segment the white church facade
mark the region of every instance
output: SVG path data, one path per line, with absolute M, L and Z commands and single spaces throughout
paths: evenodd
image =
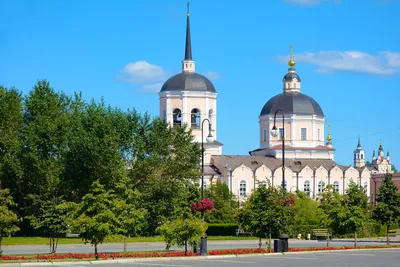
M 289 68 L 282 80 L 282 92 L 277 94 L 267 101 L 261 109 L 258 119 L 259 123 L 259 148 L 250 151 L 249 155 L 241 156 L 223 155 L 222 150 L 223 144 L 217 141 L 217 92 L 213 84 L 205 77 L 195 72 L 196 63 L 192 57 L 191 35 L 190 28 L 190 16 L 188 11 L 187 16 L 185 56 L 182 65 L 182 72 L 169 78 L 164 84 L 159 92 L 160 110 L 160 117 L 165 119 L 171 126 L 178 126 L 186 125 L 191 128 L 195 142 L 201 142 L 202 130 L 204 138 L 211 133 L 215 140 L 211 143 L 205 143 L 204 172 L 205 186 L 219 181 L 227 184 L 231 192 L 241 198 L 246 198 L 259 184 L 268 182 L 273 186 L 278 186 L 282 184 L 282 156 L 285 151 L 285 186 L 288 191 L 302 190 L 315 199 L 327 185 L 332 185 L 335 191 L 344 194 L 351 180 L 357 183 L 369 193 L 371 174 L 390 171 L 388 158 L 383 158 L 383 148 L 378 157 L 373 159 L 371 167 L 365 167 L 365 154 L 359 142 L 357 148 L 354 152 L 354 166 L 343 166 L 336 163 L 334 158 L 335 150 L 329 128 L 325 139 L 325 115 L 319 104 L 311 97 L 303 93 L 302 81 L 294 68 L 295 63 L 290 52 Z M 279 134 L 276 138 L 270 133 L 274 125 L 278 128 Z M 285 141 L 284 150 L 282 146 L 282 137 Z

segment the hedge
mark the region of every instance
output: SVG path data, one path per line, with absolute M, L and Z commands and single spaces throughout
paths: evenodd
M 208 228 L 206 232 L 208 234 L 206 235 L 215 236 L 235 236 L 236 233 L 235 232 L 238 227 L 238 225 L 237 224 L 227 223 L 220 223 L 216 224 L 208 224 Z

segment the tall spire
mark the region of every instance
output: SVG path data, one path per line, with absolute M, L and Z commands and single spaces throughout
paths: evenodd
M 191 3 L 187 2 L 187 20 L 186 37 L 185 55 L 185 60 L 192 60 L 191 40 L 190 27 L 190 4 Z
M 182 62 L 182 72 L 187 73 L 194 73 L 195 71 L 195 62 L 192 58 L 191 38 L 190 27 L 190 9 L 189 11 L 190 4 L 191 3 L 187 2 L 187 14 L 186 12 L 187 19 L 186 36 L 185 53 L 185 57 L 183 61 Z
M 358 138 L 358 143 L 357 148 L 361 149 L 360 139 L 360 135 Z

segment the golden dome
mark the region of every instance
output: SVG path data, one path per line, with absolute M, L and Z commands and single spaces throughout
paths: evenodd
M 295 66 L 295 62 L 291 57 L 288 63 L 288 64 L 291 68 Z

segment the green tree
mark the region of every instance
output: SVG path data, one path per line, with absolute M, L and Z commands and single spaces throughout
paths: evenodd
M 66 202 L 60 197 L 55 197 L 51 199 L 47 198 L 42 199 L 40 196 L 34 195 L 27 196 L 32 200 L 32 204 L 30 206 L 31 211 L 29 216 L 25 217 L 30 220 L 30 222 L 33 227 L 42 231 L 49 237 L 50 241 L 50 253 L 55 253 L 57 249 L 58 239 L 68 233 L 70 226 L 73 222 L 73 212 L 76 207 L 75 203 L 70 203 Z
M 141 208 L 140 193 L 136 190 L 131 189 L 127 184 L 127 180 L 125 179 L 117 184 L 116 192 L 115 207 L 114 213 L 116 214 L 118 223 L 118 233 L 122 235 L 124 240 L 124 252 L 126 252 L 127 244 L 127 238 L 130 236 L 136 236 L 140 232 L 142 228 L 146 227 L 145 217 L 147 212 L 145 209 Z
M 384 178 L 381 186 L 378 191 L 377 198 L 377 204 L 374 211 L 375 217 L 377 221 L 386 226 L 387 232 L 386 230 L 387 238 L 387 244 L 389 244 L 389 228 L 397 224 L 400 214 L 400 196 L 397 190 L 397 188 L 394 184 L 392 180 L 392 174 L 386 174 Z
M 312 199 L 306 194 L 300 191 L 296 191 L 294 209 L 296 211 L 294 219 L 294 233 L 301 233 L 304 235 L 307 233 L 311 233 L 312 229 L 316 229 L 326 227 L 323 223 L 327 220 L 326 216 L 322 209 L 319 208 L 319 202 Z
M 281 233 L 288 233 L 289 227 L 293 222 L 294 214 L 293 203 L 291 198 L 282 187 L 278 189 L 270 185 L 266 186 L 262 184 L 254 190 L 246 203 L 242 213 L 241 218 L 243 225 L 246 230 L 252 231 L 255 235 L 259 237 L 259 245 L 261 248 L 261 239 L 267 235 L 269 239 L 268 248 L 270 251 L 271 245 L 271 236 Z
M 172 222 L 167 222 L 162 225 L 158 228 L 158 232 L 163 236 L 165 241 L 167 245 L 168 250 L 172 245 L 176 244 L 180 247 L 184 247 L 185 251 L 185 256 L 187 255 L 187 251 L 188 243 L 192 243 L 195 241 L 200 239 L 203 234 L 206 230 L 206 224 L 199 219 L 195 218 L 180 218 Z
M 394 164 L 392 164 L 391 167 L 393 173 L 396 173 L 397 171 L 397 170 Z
M 343 196 L 333 190 L 333 185 L 328 185 L 320 196 L 320 207 L 324 212 L 326 216 L 324 216 L 325 221 L 320 222 L 324 225 L 328 227 L 332 234 L 341 234 L 346 233 L 347 230 L 344 227 L 343 221 L 346 219 L 347 213 L 343 206 Z
M 114 196 L 112 191 L 106 191 L 104 186 L 98 181 L 94 181 L 90 190 L 83 198 L 77 213 L 78 217 L 74 223 L 76 228 L 79 229 L 81 236 L 86 242 L 90 242 L 94 247 L 96 260 L 98 257 L 98 252 L 97 245 L 103 242 L 106 237 L 118 232 L 118 228 L 119 224 L 118 219 L 114 212 L 115 208 L 115 203 Z
M 214 209 L 210 212 L 205 214 L 205 221 L 209 223 L 235 223 L 235 216 L 237 204 L 234 195 L 230 191 L 227 185 L 218 181 L 216 184 L 211 184 L 211 186 L 205 190 L 205 197 L 211 199 L 214 205 Z
M 371 167 L 371 162 L 370 161 L 366 161 L 365 166 L 367 167 Z
M 357 235 L 366 225 L 370 219 L 370 213 L 368 197 L 365 192 L 364 188 L 359 186 L 355 183 L 351 181 L 346 190 L 346 193 L 343 197 L 343 207 L 346 212 L 346 216 L 342 222 L 343 228 L 349 233 L 354 233 L 355 241 L 353 246 L 357 247 Z
M 197 202 L 199 195 L 199 189 L 192 184 L 200 177 L 199 167 L 200 157 L 200 149 L 198 144 L 192 142 L 193 138 L 190 131 L 184 127 L 171 127 L 163 120 L 157 118 L 152 121 L 145 115 L 140 121 L 134 133 L 134 148 L 132 166 L 129 175 L 132 185 L 141 192 L 144 205 L 143 207 L 148 211 L 146 218 L 148 225 L 147 234 L 154 234 L 155 229 L 167 221 L 173 221 L 178 218 L 184 213 L 190 213 L 190 207 L 187 205 L 192 201 Z
M 2 251 L 1 247 L 2 241 L 3 236 L 9 235 L 18 230 L 17 224 L 19 220 L 19 219 L 16 213 L 10 209 L 11 207 L 16 206 L 11 195 L 10 197 L 10 193 L 8 189 L 1 189 L 0 187 L 0 256 L 2 255 Z
M 22 148 L 22 144 L 23 123 L 22 114 L 23 106 L 21 92 L 14 88 L 8 89 L 4 87 L 0 86 L 0 188 L 8 188 L 13 193 L 14 199 L 17 203 L 20 203 L 20 199 L 23 199 L 21 182 L 21 178 L 23 175 L 23 169 L 22 169 L 19 156 Z

